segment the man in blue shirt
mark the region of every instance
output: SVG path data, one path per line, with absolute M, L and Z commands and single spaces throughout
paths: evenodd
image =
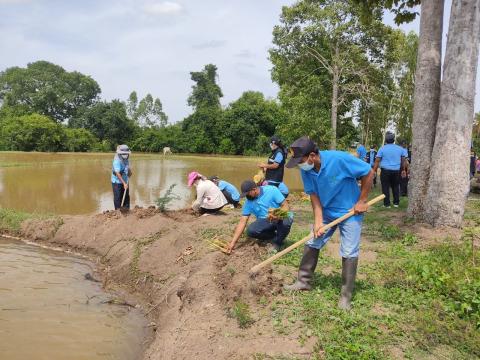
M 377 152 L 374 146 L 372 146 L 374 145 L 370 146 L 370 149 L 366 156 L 366 162 L 370 164 L 371 168 L 373 168 L 375 163 L 376 155 L 377 157 Z M 374 174 L 373 185 L 375 188 L 377 179 L 377 174 L 375 173 Z
M 130 167 L 129 161 L 129 157 L 131 153 L 127 145 L 119 145 L 117 148 L 116 153 L 113 160 L 112 167 L 111 179 L 113 192 L 115 210 L 116 210 L 122 207 L 122 201 L 125 192 L 125 196 L 123 204 L 123 208 L 128 209 L 130 208 L 129 185 L 129 178 L 132 174 Z
M 215 183 L 222 192 L 227 200 L 229 204 L 233 205 L 236 209 L 239 205 L 240 198 L 240 194 L 235 186 L 228 182 L 224 180 L 220 180 L 218 176 L 213 176 L 208 179 Z
M 357 153 L 357 157 L 361 160 L 366 161 L 367 152 L 365 146 L 363 144 L 359 144 L 356 151 Z
M 247 225 L 250 215 L 255 215 L 256 220 L 247 227 L 247 236 L 261 240 L 272 240 L 272 245 L 275 252 L 279 250 L 283 245 L 284 239 L 288 236 L 294 218 L 290 215 L 285 219 L 281 219 L 273 215 L 270 210 L 281 208 L 286 211 L 289 211 L 289 206 L 281 192 L 277 187 L 268 185 L 264 186 L 259 186 L 252 180 L 246 180 L 241 184 L 242 197 L 247 197 L 243 207 L 242 212 L 242 216 L 236 228 L 232 239 L 227 250 L 231 252 Z
M 385 138 L 386 144 L 379 149 L 373 170 L 375 173 L 380 165 L 381 170 L 380 179 L 381 180 L 382 192 L 385 196 L 384 201 L 384 206 L 388 208 L 390 207 L 390 188 L 392 189 L 393 197 L 393 206 L 398 208 L 400 200 L 400 180 L 401 172 L 405 172 L 405 159 L 408 155 L 407 150 L 398 145 L 394 144 L 395 136 L 392 132 L 387 132 Z
M 312 286 L 313 275 L 318 261 L 319 251 L 331 238 L 338 226 L 340 231 L 342 266 L 342 282 L 341 295 L 338 305 L 341 309 L 350 309 L 358 262 L 359 251 L 363 214 L 368 208 L 367 199 L 373 182 L 373 172 L 369 164 L 345 152 L 337 151 L 319 151 L 317 145 L 307 137 L 302 137 L 294 142 L 291 146 L 293 156 L 287 164 L 288 168 L 299 166 L 305 193 L 310 195 L 314 215 L 313 238 L 306 243 L 298 274 L 297 281 L 286 288 L 290 290 L 311 290 Z M 324 233 L 322 227 L 347 213 L 353 209 L 356 215 L 335 226 Z M 357 179 L 361 180 L 361 189 L 357 184 Z

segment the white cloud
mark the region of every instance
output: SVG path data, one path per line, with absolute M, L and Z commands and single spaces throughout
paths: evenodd
M 0 0 L 0 5 L 5 4 L 21 4 L 30 2 L 32 0 Z
M 154 2 L 146 4 L 143 7 L 144 12 L 151 15 L 159 15 L 176 14 L 180 13 L 183 9 L 181 5 L 177 3 L 168 1 L 164 1 L 166 2 Z

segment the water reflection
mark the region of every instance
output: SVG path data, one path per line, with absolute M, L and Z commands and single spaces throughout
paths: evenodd
M 80 154 L 10 153 L 0 153 L 0 206 L 32 212 L 47 212 L 61 214 L 83 214 L 112 209 L 113 203 L 110 177 L 113 154 Z M 169 156 L 142 154 L 134 154 L 130 157 L 134 175 L 131 179 L 131 205 L 149 206 L 173 184 L 177 184 L 174 191 L 181 199 L 173 204 L 172 208 L 181 208 L 187 206 L 192 200 L 192 190 L 186 186 L 186 177 L 189 171 L 194 169 L 208 176 L 217 175 L 238 187 L 244 179 L 251 178 L 257 171 L 256 165 L 259 159 L 243 157 L 183 156 Z M 285 181 L 291 190 L 301 190 L 301 182 L 297 170 L 286 170 Z

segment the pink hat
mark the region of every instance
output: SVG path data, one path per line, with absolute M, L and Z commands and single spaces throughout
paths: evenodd
M 198 172 L 194 171 L 193 171 L 188 174 L 188 186 L 191 187 L 197 178 L 201 176 Z

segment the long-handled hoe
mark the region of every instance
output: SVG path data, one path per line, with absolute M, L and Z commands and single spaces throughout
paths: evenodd
M 250 277 L 254 278 L 261 269 L 281 257 L 290 252 L 301 245 L 312 239 L 313 234 L 312 233 L 300 240 L 281 251 L 257 265 L 253 267 L 249 270 Z M 322 229 L 324 232 L 340 223 L 354 215 L 354 211 L 353 210 L 330 223 L 322 227 Z M 371 206 L 385 198 L 385 195 L 382 194 L 369 201 L 367 205 Z

